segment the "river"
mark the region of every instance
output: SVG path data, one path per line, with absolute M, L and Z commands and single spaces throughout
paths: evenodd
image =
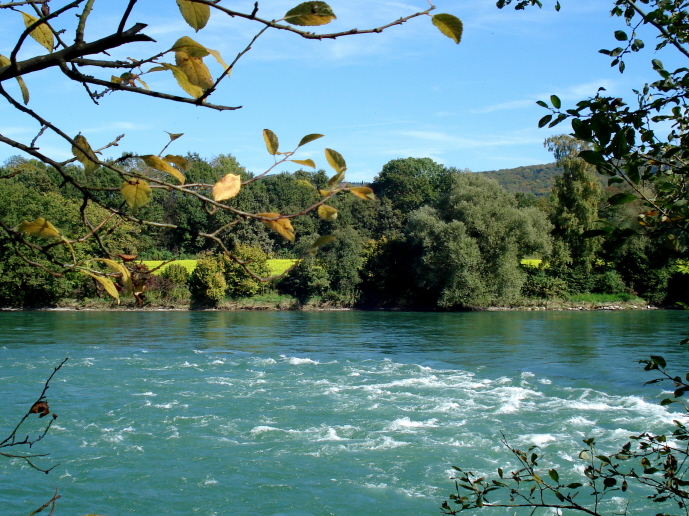
M 689 370 L 689 353 L 678 343 L 689 329 L 685 311 L 417 313 L 348 311 L 344 312 L 0 312 L 0 440 L 6 436 L 40 392 L 46 378 L 65 356 L 70 358 L 51 383 L 48 395 L 51 410 L 59 415 L 49 435 L 32 450 L 51 455 L 37 461 L 44 467 L 56 466 L 47 476 L 29 468 L 18 459 L 0 459 L 0 514 L 26 515 L 49 499 L 57 487 L 61 496 L 54 515 L 201 515 L 362 516 L 439 514 L 439 504 L 453 491 L 452 464 L 488 474 L 515 463 L 499 441 L 501 431 L 515 447 L 539 446 L 550 466 L 579 481 L 582 473 L 577 457 L 584 437 L 595 436 L 602 450 L 610 453 L 636 431 L 665 431 L 678 414 L 658 405 L 662 388 L 642 385 L 653 377 L 637 363 L 650 354 L 663 355 L 677 375 Z M 24 432 L 35 434 L 39 420 L 34 417 Z

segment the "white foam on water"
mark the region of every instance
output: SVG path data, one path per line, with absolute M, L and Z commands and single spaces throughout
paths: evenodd
M 590 428 L 596 424 L 596 420 L 590 420 L 582 416 L 574 416 L 566 421 L 567 424 L 573 426 L 579 426 L 586 427 Z
M 531 434 L 528 439 L 535 445 L 541 447 L 549 443 L 557 441 L 556 437 L 550 434 Z
M 150 391 L 146 391 L 148 392 L 140 393 L 134 393 L 131 395 L 136 396 L 145 396 L 154 397 L 158 395 Z
M 502 403 L 502 406 L 496 410 L 496 414 L 508 414 L 518 412 L 521 407 L 522 409 L 523 402 L 530 397 L 543 397 L 542 393 L 521 387 L 501 387 L 494 390 L 493 394 L 497 395 Z
M 256 364 L 261 365 L 271 365 L 278 364 L 276 360 L 272 358 L 264 358 L 266 359 L 258 358 L 254 358 L 253 360 Z
M 292 365 L 302 365 L 307 364 L 318 365 L 321 363 L 308 358 L 288 357 L 284 356 L 286 355 L 280 355 L 281 359 Z
M 539 379 L 538 382 L 544 385 L 551 385 L 552 383 L 552 381 L 546 378 L 541 378 L 543 379 Z
M 336 429 L 328 426 L 327 430 L 327 434 L 323 437 L 322 437 L 316 440 L 320 442 L 323 441 L 338 441 L 347 440 L 347 439 L 338 435 Z
M 216 359 L 209 364 L 214 365 L 224 365 L 225 363 L 225 361 L 220 359 Z
M 164 409 L 170 409 L 175 407 L 179 405 L 179 401 L 175 400 L 172 400 L 174 401 L 168 403 L 162 404 L 158 404 L 154 405 L 155 408 Z
M 404 417 L 395 420 L 386 427 L 386 431 L 404 432 L 405 431 L 409 432 L 419 428 L 433 428 L 437 427 L 438 419 L 432 419 L 425 421 L 413 421 L 408 417 Z

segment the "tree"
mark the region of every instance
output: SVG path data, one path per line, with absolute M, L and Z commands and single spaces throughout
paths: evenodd
M 472 173 L 454 174 L 451 189 L 438 203 L 438 208 L 424 207 L 410 214 L 407 232 L 411 245 L 418 249 L 417 265 L 415 269 L 417 285 L 434 294 L 440 307 L 483 307 L 498 304 L 508 304 L 517 301 L 526 276 L 520 269 L 520 260 L 530 254 L 546 255 L 551 251 L 550 225 L 545 214 L 536 208 L 519 208 L 514 195 L 507 192 L 494 180 Z
M 545 144 L 549 151 L 553 152 L 558 166 L 562 168 L 562 174 L 556 177 L 552 192 L 555 208 L 552 219 L 554 225 L 553 234 L 562 247 L 558 261 L 571 263 L 588 271 L 593 267 L 600 244 L 600 238 L 590 238 L 584 233 L 597 228 L 598 217 L 598 206 L 601 194 L 601 187 L 594 173 L 595 168 L 577 156 L 583 150 L 587 150 L 588 146 L 567 135 L 561 135 L 546 139 Z
M 449 188 L 451 172 L 441 165 L 428 158 L 408 158 L 393 160 L 387 163 L 371 185 L 377 196 L 391 201 L 393 208 L 404 214 L 408 214 L 417 209 L 435 200 Z
M 234 201 L 247 186 L 261 179 L 281 164 L 290 160 L 315 169 L 312 159 L 296 159 L 295 152 L 323 135 L 310 133 L 289 150 L 282 150 L 277 136 L 267 128 L 262 135 L 274 163 L 259 176 L 247 178 L 233 171 L 198 182 L 189 182 L 184 174 L 190 161 L 181 156 L 166 153 L 168 147 L 183 134 L 172 134 L 160 152 L 109 159 L 102 157 L 105 150 L 117 145 L 119 137 L 98 148 L 92 148 L 87 134 L 72 136 L 29 105 L 30 95 L 25 78 L 48 69 L 59 70 L 66 79 L 79 84 L 96 104 L 105 94 L 128 93 L 221 112 L 233 110 L 239 107 L 215 104 L 209 100 L 256 41 L 268 31 L 281 31 L 310 40 L 332 39 L 381 32 L 421 16 L 431 16 L 432 22 L 444 35 L 459 43 L 462 31 L 461 21 L 450 14 L 431 15 L 434 5 L 377 28 L 326 33 L 314 32 L 314 28 L 331 23 L 337 17 L 328 3 L 313 0 L 301 3 L 284 14 L 271 13 L 269 18 L 262 17 L 257 2 L 250 12 L 236 11 L 209 0 L 177 0 L 178 7 L 187 24 L 199 32 L 213 15 L 228 16 L 258 29 L 228 65 L 219 53 L 184 35 L 170 48 L 160 48 L 144 56 L 122 60 L 110 57 L 113 49 L 131 49 L 133 56 L 140 53 L 135 43 L 155 43 L 145 32 L 145 23 L 130 23 L 137 1 L 121 2 L 119 19 L 110 27 L 94 27 L 89 18 L 97 0 L 52 1 L 48 0 L 20 0 L 0 3 L 0 10 L 22 20 L 25 28 L 16 42 L 6 41 L 0 60 L 0 97 L 39 128 L 34 138 L 21 141 L 0 134 L 0 143 L 25 153 L 49 166 L 60 188 L 69 189 L 78 201 L 81 226 L 72 232 L 58 226 L 43 215 L 16 224 L 0 219 L 0 233 L 29 265 L 37 265 L 56 278 L 73 271 L 95 278 L 115 299 L 120 297 L 113 281 L 119 278 L 125 290 L 135 290 L 127 264 L 118 260 L 118 253 L 100 238 L 110 221 L 129 222 L 140 226 L 181 232 L 187 236 L 182 245 L 200 248 L 199 239 L 209 242 L 256 279 L 260 276 L 230 250 L 235 241 L 224 237 L 245 221 L 260 222 L 289 241 L 294 241 L 293 219 L 313 211 L 331 219 L 337 211 L 326 203 L 343 190 L 367 199 L 373 196 L 368 187 L 351 187 L 345 182 L 346 162 L 338 152 L 326 148 L 325 157 L 335 172 L 314 202 L 294 213 L 277 213 L 263 207 L 249 211 L 241 210 Z M 170 211 L 151 209 L 150 199 L 165 192 L 174 193 L 176 197 L 194 199 L 216 224 L 209 230 L 199 216 L 189 226 L 183 217 L 171 217 Z M 61 161 L 43 153 L 37 144 L 45 132 L 55 133 L 71 148 L 74 158 Z M 94 240 L 99 248 L 97 256 L 79 259 L 62 256 L 58 249 L 67 248 L 82 240 Z M 184 96 L 149 88 L 147 81 L 152 74 L 165 74 L 176 81 Z M 214 79 L 204 58 L 217 61 L 220 73 Z M 33 38 L 43 50 L 23 59 L 32 50 L 25 44 Z M 8 82 L 17 80 L 21 100 L 9 93 Z M 86 214 L 92 205 L 104 210 L 98 219 Z M 11 178 L 16 172 L 1 173 L 0 180 Z M 98 39 L 86 39 L 95 31 L 101 31 Z M 76 13 L 77 25 L 72 30 L 70 23 Z M 177 198 L 172 206 L 184 205 Z M 73 42 L 69 41 L 68 32 L 73 31 Z M 225 217 L 211 218 L 220 211 Z

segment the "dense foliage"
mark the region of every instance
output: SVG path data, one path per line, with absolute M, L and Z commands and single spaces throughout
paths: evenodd
M 137 279 L 145 285 L 142 302 L 167 306 L 221 306 L 224 302 L 274 292 L 292 297 L 298 305 L 311 303 L 344 306 L 439 309 L 459 309 L 530 304 L 587 293 L 637 295 L 656 305 L 685 299 L 677 285 L 687 280 L 676 265 L 682 254 L 662 249 L 657 228 L 639 226 L 632 204 L 608 205 L 590 165 L 576 156 L 583 144 L 566 135 L 548 140 L 563 174 L 555 177 L 550 197 L 534 198 L 508 192 L 488 175 L 441 166 L 428 158 L 397 159 L 385 165 L 371 186 L 378 194 L 374 201 L 351 195 L 334 198 L 328 203 L 337 210 L 337 218 L 324 218 L 313 211 L 294 220 L 295 245 L 258 220 L 245 220 L 219 239 L 244 266 L 215 252 L 207 239 L 196 237 L 232 220 L 222 212 L 208 212 L 198 198 L 180 196 L 176 189 L 158 193 L 144 209 L 152 213 L 169 213 L 176 227 L 139 226 L 131 223 L 114 224 L 101 238 L 101 244 L 123 255 L 139 255 Z M 78 235 L 80 220 L 73 220 L 77 200 L 72 186 L 61 184 L 55 171 L 40 162 L 13 158 L 0 172 L 9 177 L 0 183 L 0 197 L 6 200 L 0 210 L 14 225 L 45 213 L 60 224 L 67 236 Z M 0 301 L 1 306 L 43 306 L 74 302 L 103 292 L 103 286 L 95 279 L 74 273 L 53 278 L 42 269 L 39 255 L 33 268 L 18 258 L 11 238 L 0 238 L 0 251 L 7 258 L 1 262 Z M 316 202 L 329 179 L 324 171 L 301 171 L 292 174 L 278 173 L 247 184 L 231 203 L 238 210 L 250 212 L 261 206 L 272 212 L 298 212 Z M 190 154 L 187 176 L 195 182 L 211 183 L 231 172 L 247 179 L 254 176 L 228 154 L 209 160 Z M 163 274 L 150 274 L 140 260 L 170 259 L 198 259 L 196 269 L 190 276 L 181 268 L 167 268 Z M 601 219 L 618 227 L 642 228 L 629 239 L 587 238 L 585 233 L 599 226 Z M 286 278 L 265 283 L 258 279 L 270 276 L 266 260 L 273 258 L 298 260 Z M 95 252 L 92 242 L 73 243 L 73 252 L 80 256 Z M 107 270 L 103 264 L 93 263 L 94 270 Z

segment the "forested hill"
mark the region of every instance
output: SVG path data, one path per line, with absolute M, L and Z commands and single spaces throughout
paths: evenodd
M 539 165 L 523 166 L 515 168 L 480 172 L 479 173 L 496 180 L 504 188 L 510 192 L 515 193 L 519 192 L 539 196 L 547 195 L 553 185 L 555 176 L 561 174 L 561 170 L 556 163 L 550 163 Z

